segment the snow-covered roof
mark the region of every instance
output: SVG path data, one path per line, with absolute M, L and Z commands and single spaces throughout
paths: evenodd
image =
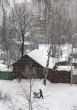
M 28 53 L 27 55 L 30 57 L 42 66 L 45 67 L 46 67 L 46 65 L 48 57 L 47 55 L 49 54 L 47 53 L 50 45 L 48 44 L 40 44 L 39 47 L 39 49 L 36 49 Z M 61 56 L 57 58 L 50 57 L 49 66 L 48 68 L 52 69 L 55 65 L 56 63 L 63 62 L 67 62 L 68 60 L 68 58 L 71 52 L 71 44 L 63 44 L 65 45 L 60 45 L 60 47 L 59 47 L 62 52 L 62 56 Z M 64 70 L 67 71 L 69 71 L 71 70 L 71 66 L 69 65 L 60 65 L 59 67 L 58 65 L 58 69 L 57 67 L 58 71 Z M 52 49 L 51 52 L 52 54 Z
M 71 71 L 71 66 L 69 65 L 70 66 L 65 65 L 67 66 L 58 66 L 57 69 L 59 71 Z
M 27 54 L 27 55 L 40 64 L 41 66 L 46 67 L 47 60 L 48 58 L 47 54 L 44 53 L 37 49 L 34 50 Z M 51 56 L 49 63 L 49 67 L 48 68 L 52 69 L 54 67 L 57 60 L 56 58 L 52 58 Z
M 40 64 L 41 66 L 46 67 L 46 65 L 48 57 L 47 55 L 49 54 L 47 53 L 50 45 L 48 44 L 40 44 L 39 47 L 39 49 L 36 49 L 27 54 L 27 55 Z M 58 61 L 59 62 L 63 61 L 61 62 L 69 60 L 68 59 L 68 54 L 71 52 L 67 51 L 70 49 L 68 49 L 70 46 L 66 44 L 64 45 L 62 45 L 61 49 L 63 52 L 63 53 L 62 57 L 58 58 L 56 58 L 50 57 L 49 66 L 48 68 L 52 69 Z M 51 50 L 51 52 L 52 52 L 52 51 Z

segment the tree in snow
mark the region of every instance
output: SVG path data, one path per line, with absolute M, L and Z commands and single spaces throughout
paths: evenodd
M 48 71 L 49 62 L 51 54 L 51 49 L 52 51 L 52 55 L 53 53 L 55 44 L 56 45 L 58 45 L 66 42 L 70 42 L 71 40 L 72 32 L 71 28 L 72 30 L 71 26 L 72 28 L 71 18 L 70 20 L 69 15 L 67 18 L 68 12 L 69 11 L 65 9 L 66 5 L 63 1 L 59 0 L 59 1 L 44 0 L 45 7 L 44 10 L 44 16 L 45 20 L 44 24 L 45 32 L 44 34 L 46 38 L 47 36 L 48 40 L 49 44 L 50 42 L 50 47 L 48 53 L 48 57 L 46 66 L 46 70 L 45 74 L 44 83 L 46 86 L 46 82 Z
M 27 96 L 27 99 L 29 106 L 28 105 L 29 109 L 30 110 L 32 110 L 32 85 L 33 87 L 32 78 L 32 74 L 36 74 L 34 72 L 36 71 L 33 71 L 32 64 L 28 65 L 30 66 L 26 65 L 25 68 L 25 70 L 23 72 L 23 76 L 29 79 L 29 87 L 23 88 L 23 86 L 21 86 L 21 88 L 25 95 L 26 98 Z M 32 69 L 31 70 L 31 68 L 32 68 Z
M 0 0 L 0 4 L 1 14 L 1 18 L 3 19 L 0 19 L 1 23 L 1 36 L 0 40 L 1 38 L 1 42 L 2 50 L 7 53 L 8 53 L 8 46 L 9 48 L 8 44 L 9 45 L 8 41 L 7 30 L 7 15 L 9 8 L 10 10 L 10 5 L 9 0 Z M 7 54 L 7 56 L 8 56 L 8 55 Z
M 21 58 L 22 56 L 23 58 L 24 52 L 24 48 L 25 36 L 28 31 L 30 34 L 30 28 L 31 24 L 30 26 L 31 17 L 31 13 L 29 9 L 27 7 L 26 0 L 25 2 L 20 4 L 16 3 L 16 1 L 14 1 L 14 5 L 13 8 L 12 8 L 10 13 L 9 16 L 10 27 L 11 27 L 10 31 L 12 34 L 13 39 L 12 37 L 13 41 L 13 42 L 17 43 L 17 41 L 20 45 Z

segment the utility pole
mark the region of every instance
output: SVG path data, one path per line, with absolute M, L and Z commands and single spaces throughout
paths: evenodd
M 71 58 L 71 62 L 70 60 L 71 68 L 71 80 L 70 84 L 72 87 L 73 77 L 73 44 L 72 47 L 72 49 L 71 53 L 72 51 L 71 55 L 72 53 Z
M 30 73 L 30 81 L 29 94 L 29 110 L 32 110 L 32 98 L 31 100 L 32 92 L 31 94 L 32 90 L 32 72 L 33 72 L 31 68 Z M 32 69 L 32 64 L 30 65 L 31 67 Z M 30 69 L 30 68 L 29 67 L 29 69 Z

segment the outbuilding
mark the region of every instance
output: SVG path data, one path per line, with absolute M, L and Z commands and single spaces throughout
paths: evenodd
M 36 49 L 32 51 L 25 55 L 20 59 L 13 64 L 13 71 L 15 78 L 20 78 L 18 77 L 25 78 L 29 78 L 30 76 L 31 74 L 33 78 L 44 78 L 45 73 L 44 73 L 46 69 L 46 65 L 48 56 L 47 51 L 45 52 L 40 51 L 39 49 Z M 64 55 L 62 59 L 61 57 L 59 61 L 57 58 L 50 57 L 50 59 L 48 69 L 48 77 L 47 77 L 49 81 L 56 83 L 70 83 L 71 81 L 71 67 L 70 62 L 67 61 L 67 56 L 65 60 Z M 73 83 L 76 83 L 77 81 L 75 80 L 77 75 L 76 74 L 75 70 L 76 70 L 74 65 L 73 74 Z M 74 74 L 75 72 L 75 76 Z
M 23 56 L 23 57 L 13 64 L 13 72 L 15 76 L 15 78 L 20 78 L 18 77 L 24 78 L 28 78 L 30 75 L 30 71 L 32 73 L 32 77 L 35 78 L 44 78 L 44 70 L 46 69 L 46 65 L 47 59 L 48 58 L 47 54 L 43 53 L 37 49 L 36 49 L 32 51 L 26 55 Z M 55 58 L 50 58 L 49 67 L 48 68 L 50 72 L 54 66 L 56 61 Z

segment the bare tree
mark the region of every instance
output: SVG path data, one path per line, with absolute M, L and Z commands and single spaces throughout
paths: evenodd
M 14 8 L 12 8 L 12 10 L 10 14 L 11 29 L 12 33 L 14 34 L 13 41 L 15 41 L 15 40 L 21 44 L 20 48 L 21 52 L 21 57 L 23 57 L 24 53 L 24 49 L 25 35 L 27 32 L 30 32 L 30 25 L 31 17 L 31 13 L 27 8 L 26 3 L 17 4 L 14 0 Z
M 67 13 L 68 10 L 65 10 L 65 4 L 64 2 L 59 0 L 59 1 L 50 2 L 52 1 L 50 0 L 44 0 L 45 5 L 44 12 L 44 19 L 45 17 L 44 21 L 46 22 L 44 22 L 45 34 L 44 32 L 45 37 L 48 37 L 50 45 L 49 51 L 48 53 L 48 57 L 46 65 L 46 70 L 44 79 L 44 83 L 46 86 L 46 82 L 48 71 L 49 62 L 51 54 L 51 50 L 52 50 L 52 54 L 53 54 L 54 46 L 57 45 L 64 43 L 67 41 L 69 42 L 70 40 L 71 34 L 72 36 L 71 32 L 71 28 L 72 24 L 71 26 L 71 21 L 69 17 L 67 17 L 68 13 L 67 15 L 68 11 Z
M 1 25 L 2 29 L 2 41 L 1 41 L 4 49 L 6 42 L 6 28 L 7 16 L 7 9 L 10 8 L 9 0 L 1 0 L 0 2 L 0 6 L 2 10 L 2 27 Z

